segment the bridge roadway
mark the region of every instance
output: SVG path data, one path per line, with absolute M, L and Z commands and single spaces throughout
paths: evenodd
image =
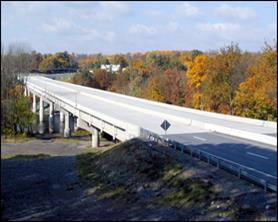
M 27 81 L 32 85 L 34 85 L 43 91 L 50 92 L 60 97 L 74 102 L 77 107 L 86 107 L 94 113 L 101 113 L 119 120 L 130 123 L 157 134 L 165 136 L 160 124 L 166 119 L 172 124 L 167 132 L 167 138 L 172 139 L 193 148 L 197 148 L 212 154 L 265 173 L 264 179 L 276 185 L 277 183 L 277 146 L 250 140 L 229 135 L 225 135 L 225 130 L 222 133 L 213 131 L 203 125 L 191 124 L 186 121 L 192 119 L 211 124 L 215 124 L 254 133 L 259 136 L 264 135 L 277 139 L 277 128 L 276 124 L 267 122 L 263 125 L 260 121 L 254 123 L 246 118 L 231 120 L 229 115 L 212 116 L 208 113 L 202 114 L 202 112 L 196 113 L 190 109 L 186 109 L 170 105 L 166 105 L 145 100 L 81 86 L 36 76 L 31 76 Z

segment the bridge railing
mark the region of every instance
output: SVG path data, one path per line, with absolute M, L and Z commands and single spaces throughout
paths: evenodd
M 277 177 L 271 175 L 249 167 L 242 165 L 230 160 L 214 155 L 202 150 L 188 146 L 173 140 L 164 137 L 142 128 L 141 128 L 140 132 L 140 136 L 150 141 L 160 143 L 181 152 L 189 155 L 191 159 L 196 158 L 218 168 L 218 169 L 222 169 L 240 178 L 244 179 L 260 186 L 266 191 L 268 190 L 272 191 L 277 192 L 277 185 L 272 181 L 277 181 Z

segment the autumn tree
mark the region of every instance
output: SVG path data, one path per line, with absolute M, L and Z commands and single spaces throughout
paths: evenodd
M 205 63 L 207 59 L 208 58 L 204 55 L 199 55 L 195 57 L 195 58 L 192 62 L 188 62 L 187 65 L 187 70 L 186 74 L 187 80 L 187 85 L 186 92 L 187 90 L 187 95 L 185 99 L 188 105 L 198 109 L 203 109 L 204 103 L 203 99 L 202 84 L 207 78 L 207 74 L 205 71 Z
M 246 75 L 247 77 L 245 81 L 240 84 L 235 96 L 234 100 L 235 108 L 235 114 L 247 117 L 262 119 L 267 120 L 277 120 L 277 45 L 273 46 L 273 47 L 267 44 L 266 45 L 257 63 L 250 66 L 247 70 Z
M 154 100 L 154 101 L 163 102 L 165 98 L 162 96 L 158 88 L 157 81 L 157 79 L 155 78 L 153 78 L 148 81 L 147 89 L 146 93 L 147 91 L 147 99 Z
M 58 70 L 76 69 L 78 64 L 77 63 L 75 60 L 74 55 L 70 55 L 67 51 L 63 52 L 57 52 L 57 53 L 53 55 L 49 55 L 45 58 L 42 61 L 39 66 L 39 71 L 42 72 L 50 72 Z
M 96 69 L 94 73 L 94 79 L 96 82 L 98 86 L 98 88 L 105 90 L 108 89 L 108 86 L 109 88 L 112 82 L 112 74 L 108 73 L 106 70 L 100 69 Z
M 218 53 L 213 55 L 209 56 L 207 61 L 205 65 L 205 69 L 208 77 L 206 81 L 205 80 L 203 85 L 204 91 L 204 98 L 206 102 L 205 109 L 209 111 L 214 111 L 224 113 L 234 114 L 234 110 L 233 99 L 236 91 L 239 85 L 244 79 L 244 74 L 249 64 L 242 59 L 242 53 L 238 45 L 238 44 L 231 43 L 231 45 L 221 48 Z
M 40 53 L 35 52 L 37 51 L 32 51 L 31 56 L 32 61 L 31 62 L 31 69 L 33 72 L 38 71 L 40 63 L 42 62 L 43 58 L 42 54 Z
M 25 44 L 17 43 L 9 46 L 8 50 L 4 50 L 3 44 L 1 47 L 1 134 L 6 135 L 6 134 L 13 135 L 21 131 L 21 132 L 32 123 L 33 116 L 30 109 L 30 98 L 23 98 L 23 83 L 18 78 L 19 74 L 24 75 L 28 75 L 31 69 L 31 51 L 29 46 Z

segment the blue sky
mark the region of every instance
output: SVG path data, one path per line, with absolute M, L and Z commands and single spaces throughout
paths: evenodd
M 29 44 L 32 49 L 45 53 L 52 53 L 65 50 L 77 53 L 102 53 L 106 54 L 149 51 L 154 50 L 187 50 L 198 49 L 206 51 L 211 50 L 216 50 L 233 42 L 238 42 L 241 49 L 251 51 L 260 51 L 266 41 L 272 44 L 277 35 L 277 5 L 276 1 L 262 2 L 255 1 L 251 2 L 192 2 L 188 1 L 166 2 L 142 2 L 138 1 L 132 2 L 18 2 L 5 2 L 1 1 L 1 40 L 4 46 L 16 42 L 23 42 Z

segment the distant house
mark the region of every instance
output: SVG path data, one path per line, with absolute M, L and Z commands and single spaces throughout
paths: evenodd
M 106 70 L 106 71 L 114 73 L 114 72 L 118 72 L 120 69 L 120 65 L 112 64 L 102 64 L 100 68 Z

